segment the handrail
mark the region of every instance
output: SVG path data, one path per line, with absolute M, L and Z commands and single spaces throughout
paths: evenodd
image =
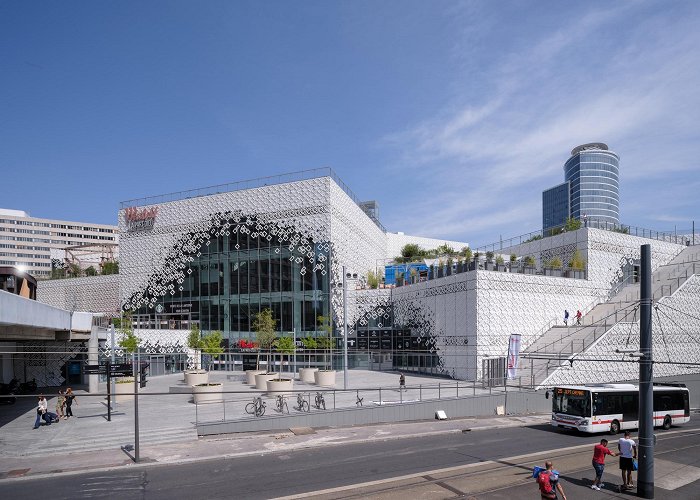
M 605 220 L 589 219 L 578 229 L 586 228 L 590 228 L 622 233 L 645 238 L 671 242 L 684 245 L 690 245 L 692 241 L 691 235 L 691 230 L 675 230 L 674 232 L 653 230 L 625 224 L 613 224 Z M 550 237 L 546 230 L 536 230 L 530 232 L 515 236 L 508 239 L 480 246 L 473 249 L 474 252 L 478 252 L 495 251 L 509 248 L 513 246 L 534 241 Z M 696 243 L 700 243 L 700 237 L 696 237 Z

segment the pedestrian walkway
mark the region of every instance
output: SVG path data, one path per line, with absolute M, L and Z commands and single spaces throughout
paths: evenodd
M 211 459 L 217 459 L 273 452 L 282 452 L 341 444 L 372 442 L 378 439 L 383 440 L 448 433 L 461 433 L 467 429 L 473 431 L 535 425 L 549 422 L 550 415 L 534 415 L 519 417 L 499 417 L 426 421 L 343 428 L 315 429 L 295 429 L 282 432 L 268 433 L 238 434 L 168 443 L 143 443 L 140 452 L 143 465 L 172 464 Z M 64 453 L 58 452 L 26 455 L 9 459 L 4 453 L 0 458 L 0 481 L 12 478 L 36 476 L 48 474 L 93 471 L 123 467 L 139 467 L 132 461 L 133 451 L 110 447 L 99 451 L 81 451 L 77 453 Z M 122 440 L 133 443 L 129 436 L 125 435 Z M 42 447 L 38 439 L 35 447 Z

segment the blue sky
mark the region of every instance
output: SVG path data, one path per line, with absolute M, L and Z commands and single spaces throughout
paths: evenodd
M 688 228 L 700 212 L 699 124 L 700 120 L 700 2 L 552 2 L 298 1 L 270 2 L 118 1 L 0 2 L 0 207 L 28 210 L 34 216 L 115 224 L 118 201 L 330 165 L 361 199 L 379 200 L 383 223 L 392 231 L 468 241 L 476 246 L 541 228 L 541 191 L 563 181 L 562 165 L 574 145 L 603 141 L 621 156 L 621 218 L 624 223 L 657 229 Z

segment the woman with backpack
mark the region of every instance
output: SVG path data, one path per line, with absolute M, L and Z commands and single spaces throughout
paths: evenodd
M 553 463 L 550 461 L 545 461 L 545 470 L 540 471 L 536 478 L 540 489 L 541 497 L 544 500 L 558 500 L 557 491 L 561 496 L 561 500 L 566 500 L 566 496 L 564 492 L 563 488 L 559 482 L 559 473 L 553 470 Z

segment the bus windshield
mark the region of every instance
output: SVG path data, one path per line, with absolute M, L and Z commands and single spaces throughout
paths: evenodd
M 553 401 L 553 412 L 582 417 L 587 417 L 591 416 L 590 409 L 590 391 L 560 388 L 556 388 L 554 392 Z

